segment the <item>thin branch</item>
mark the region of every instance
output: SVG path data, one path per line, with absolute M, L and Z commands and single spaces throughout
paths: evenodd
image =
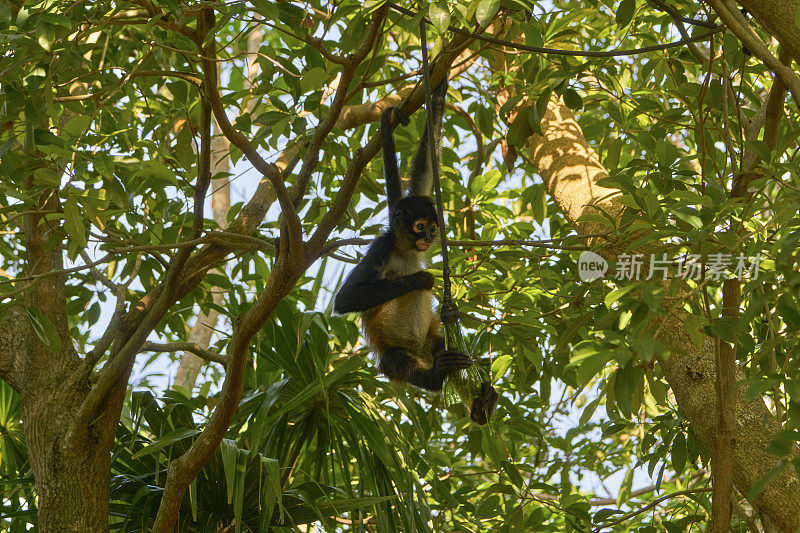
M 364 37 L 358 49 L 348 57 L 347 63 L 343 66 L 334 98 L 327 115 L 316 127 L 297 178 L 293 191 L 293 202 L 296 207 L 303 197 L 312 173 L 319 161 L 319 154 L 322 143 L 337 121 L 347 99 L 348 91 L 356 70 L 372 48 L 380 29 L 381 24 L 388 10 L 384 7 L 373 13 L 371 20 Z
M 241 151 L 256 170 L 269 180 L 273 187 L 283 214 L 286 220 L 290 244 L 287 248 L 298 254 L 302 251 L 302 233 L 300 221 L 293 203 L 290 198 L 281 174 L 276 165 L 265 161 L 250 142 L 238 130 L 234 129 L 227 117 L 221 98 L 217 82 L 217 65 L 215 60 L 203 56 L 202 61 L 206 92 L 218 124 L 224 135 Z
M 140 352 L 169 352 L 188 351 L 207 361 L 219 363 L 223 365 L 227 365 L 229 360 L 225 356 L 204 348 L 195 343 L 189 342 L 177 342 L 165 344 L 161 344 L 152 342 L 147 342 L 142 345 Z
M 675 21 L 710 29 L 714 29 L 718 26 L 711 22 L 682 16 L 677 10 L 661 0 L 646 0 L 656 6 L 656 7 L 670 15 Z
M 125 247 L 110 250 L 101 258 L 79 266 L 45 272 L 39 274 L 4 280 L 0 281 L 0 285 L 7 284 L 15 284 L 21 282 L 36 281 L 56 275 L 69 274 L 93 268 L 109 261 L 115 256 L 127 253 L 145 253 L 169 250 L 178 250 L 186 248 L 194 248 L 202 244 L 216 244 L 229 250 L 242 249 L 240 250 L 257 249 L 267 253 L 275 253 L 275 244 L 260 238 L 229 231 L 214 231 L 196 239 L 178 243 L 169 243 L 154 245 L 141 245 Z M 19 292 L 23 292 L 30 286 L 26 286 L 17 291 L 0 295 L 0 299 L 5 299 Z
M 588 501 L 589 505 L 594 507 L 610 505 L 615 505 L 617 502 L 617 498 L 613 497 L 608 498 L 596 498 Z M 658 490 L 661 485 L 653 484 L 631 492 L 630 498 L 635 498 Z M 693 481 L 700 479 L 706 475 L 706 471 L 701 469 L 695 472 L 691 475 L 687 484 L 691 485 Z M 673 483 L 684 480 L 686 476 L 681 476 L 677 478 L 665 481 L 667 483 Z
M 119 288 L 117 284 L 113 282 L 100 272 L 93 263 L 85 249 L 79 252 L 80 257 L 83 259 L 92 276 L 99 282 L 113 292 L 117 292 Z
M 192 238 L 197 239 L 202 235 L 204 220 L 204 210 L 206 194 L 211 181 L 211 134 L 212 136 L 211 117 L 212 112 L 208 97 L 201 98 L 201 126 L 200 130 L 201 140 L 200 150 L 198 156 L 198 174 L 195 187 L 193 214 L 193 229 Z
M 349 65 L 352 62 L 347 58 L 331 52 L 324 46 L 322 39 L 316 38 L 306 33 L 301 37 L 298 38 L 304 41 L 322 54 L 327 60 L 333 63 L 345 66 Z
M 486 152 L 482 133 L 481 132 L 471 115 L 464 109 L 452 103 L 446 103 L 447 108 L 454 111 L 465 120 L 468 126 L 472 130 L 477 146 L 477 156 L 475 162 L 475 166 L 471 174 L 471 178 L 473 178 L 480 174 L 486 159 Z
M 524 45 L 488 36 L 483 33 L 473 32 L 452 25 L 447 28 L 454 33 L 472 39 L 483 41 L 504 47 L 536 53 L 580 57 L 613 57 L 634 55 L 680 47 L 690 43 L 702 41 L 723 30 L 725 26 L 717 26 L 701 35 L 669 43 L 625 50 L 605 51 L 577 51 Z M 415 17 L 419 15 L 392 2 L 386 2 L 393 10 L 408 16 Z M 432 24 L 428 19 L 422 18 L 426 23 Z
M 598 532 L 624 522 L 658 505 L 663 501 L 682 496 L 697 493 L 710 492 L 712 488 L 695 488 L 675 492 L 658 498 L 647 505 L 641 508 L 626 514 L 614 521 L 606 523 L 594 529 L 593 532 Z

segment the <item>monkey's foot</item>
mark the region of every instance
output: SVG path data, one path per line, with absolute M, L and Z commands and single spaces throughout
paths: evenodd
M 490 420 L 496 405 L 499 396 L 492 386 L 489 381 L 484 381 L 481 386 L 479 394 L 473 401 L 470 412 L 470 417 L 473 422 L 479 425 L 484 425 Z

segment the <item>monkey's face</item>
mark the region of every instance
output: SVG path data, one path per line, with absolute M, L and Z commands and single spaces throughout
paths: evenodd
M 417 250 L 422 251 L 427 251 L 430 247 L 438 231 L 438 225 L 436 221 L 425 218 L 420 218 L 415 220 L 412 226 L 412 233 Z
M 435 208 L 429 196 L 409 196 L 401 199 L 398 203 L 392 226 L 400 239 L 401 247 L 422 252 L 428 251 L 436 237 L 438 232 L 438 221 Z

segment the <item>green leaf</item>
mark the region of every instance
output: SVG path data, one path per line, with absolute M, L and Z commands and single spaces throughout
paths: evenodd
M 65 224 L 64 228 L 72 242 L 79 248 L 85 248 L 87 243 L 86 234 L 86 230 L 81 210 L 77 203 L 76 197 L 68 195 L 64 204 Z
M 626 366 L 619 369 L 616 373 L 614 381 L 614 397 L 616 405 L 621 415 L 626 418 L 630 418 L 634 413 L 638 412 L 641 401 L 641 393 L 643 385 L 643 371 L 635 362 L 631 362 Z
M 631 21 L 633 17 L 635 9 L 635 0 L 622 0 L 617 10 L 616 17 L 616 22 L 619 27 L 624 27 L 628 25 Z
M 604 299 L 605 306 L 609 308 L 617 301 L 623 296 L 629 292 L 634 288 L 634 285 L 626 285 L 626 286 L 616 289 L 607 294 Z
M 26 308 L 29 319 L 37 336 L 47 349 L 54 353 L 60 353 L 62 347 L 62 343 L 57 329 L 53 323 L 37 308 L 33 306 L 27 306 Z
M 509 461 L 502 461 L 501 464 L 504 471 L 505 471 L 513 485 L 518 488 L 522 488 L 523 484 L 523 480 L 515 464 Z
M 682 432 L 678 431 L 678 432 L 673 440 L 670 452 L 671 452 L 671 459 L 672 467 L 676 474 L 680 474 L 685 468 L 687 457 L 687 453 L 686 438 Z
M 541 127 L 541 118 L 539 114 L 537 106 L 534 105 L 529 107 L 528 120 L 532 130 L 535 134 L 544 135 Z
M 632 468 L 628 468 L 625 475 L 622 483 L 620 487 L 616 503 L 618 507 L 625 503 L 630 499 L 633 479 L 633 475 L 636 469 Z
M 446 2 L 440 0 L 429 5 L 429 17 L 438 34 L 444 34 L 447 30 L 450 24 L 451 16 Z
M 314 67 L 303 73 L 303 75 L 300 83 L 301 89 L 305 92 L 320 90 L 324 87 L 325 83 L 330 79 L 330 75 L 323 67 Z
M 511 364 L 513 360 L 512 356 L 508 355 L 501 355 L 493 361 L 491 367 L 493 382 L 495 382 L 506 373 Z
M 796 331 L 800 326 L 800 313 L 792 298 L 787 294 L 782 294 L 777 303 L 777 310 L 786 323 Z
M 87 115 L 76 115 L 67 122 L 62 131 L 64 131 L 71 139 L 77 139 L 85 130 L 91 122 L 91 116 Z
M 732 317 L 724 316 L 722 317 L 718 317 L 713 319 L 709 327 L 710 331 L 721 340 L 727 342 L 735 342 L 738 330 L 738 317 Z
M 200 434 L 202 430 L 193 428 L 180 428 L 172 431 L 151 443 L 132 455 L 132 459 L 136 459 L 148 455 L 152 454 L 166 447 L 174 444 L 190 437 Z
M 42 168 L 38 168 L 33 172 L 34 180 L 36 184 L 54 187 L 58 187 L 60 183 L 60 177 L 52 167 L 44 167 Z
M 602 397 L 598 397 L 588 404 L 582 413 L 579 422 L 579 427 L 583 427 L 590 420 L 600 403 Z
M 580 110 L 583 106 L 583 100 L 581 96 L 573 89 L 570 88 L 565 90 L 563 95 L 565 104 L 574 111 Z
M 477 6 L 475 12 L 475 16 L 476 20 L 480 26 L 486 26 L 490 22 L 497 12 L 499 8 L 500 0 L 477 0 Z
M 606 350 L 601 351 L 595 342 L 589 341 L 585 341 L 578 344 L 574 350 L 568 367 L 575 367 L 577 372 L 577 382 L 579 386 L 585 386 L 600 372 L 601 372 L 610 359 L 610 353 Z

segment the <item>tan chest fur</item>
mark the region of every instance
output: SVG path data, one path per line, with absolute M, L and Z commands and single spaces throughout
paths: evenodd
M 422 354 L 432 319 L 431 292 L 417 290 L 373 308 L 366 313 L 372 320 L 367 321 L 374 325 L 374 331 L 366 330 L 367 336 L 371 341 L 381 339 L 382 345 L 378 346 L 373 343 L 373 347 L 380 352 L 391 346 L 403 346 L 415 354 Z M 383 270 L 381 277 L 386 280 L 413 274 L 421 270 L 425 254 L 412 252 L 404 256 L 395 254 Z

